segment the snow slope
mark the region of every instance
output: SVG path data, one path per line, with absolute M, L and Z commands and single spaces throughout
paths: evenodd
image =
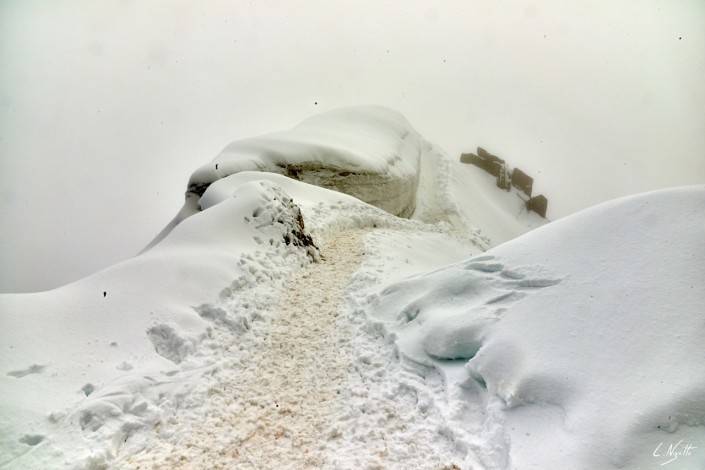
M 135 468 L 152 465 L 176 468 L 199 466 L 256 468 L 270 464 L 323 468 L 585 468 L 646 467 L 665 461 L 657 444 L 691 443 L 703 447 L 702 325 L 698 315 L 703 306 L 703 187 L 648 194 L 604 205 L 538 229 L 484 253 L 486 249 L 544 223 L 533 214 L 518 214 L 521 201 L 496 189 L 490 176 L 450 158 L 440 148 L 423 140 L 399 114 L 383 108 L 363 107 L 324 113 L 287 132 L 233 143 L 215 160 L 194 173 L 184 209 L 143 254 L 59 289 L 41 294 L 0 295 L 0 466 L 8 468 Z M 696 451 L 669 464 L 702 464 L 702 454 Z
M 459 445 L 467 448 L 470 462 L 478 456 L 486 468 L 635 468 L 655 468 L 676 459 L 671 468 L 704 468 L 705 462 L 705 332 L 702 321 L 705 304 L 705 186 L 652 192 L 607 203 L 547 225 L 471 259 L 382 288 L 367 308 L 381 330 L 397 344 L 403 356 L 438 370 L 445 379 L 445 394 L 437 398 Z M 699 450 L 686 452 L 687 444 Z

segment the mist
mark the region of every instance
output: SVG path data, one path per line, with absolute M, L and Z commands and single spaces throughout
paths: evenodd
M 190 172 L 214 157 L 229 141 L 291 128 L 310 115 L 343 106 L 370 104 L 387 106 L 403 113 L 422 135 L 456 157 L 480 145 L 535 177 L 534 191 L 549 197 L 549 218 L 556 219 L 612 198 L 672 186 L 705 183 L 705 3 L 698 1 L 534 1 L 520 2 L 230 1 L 62 1 L 4 0 L 0 6 L 0 292 L 27 292 L 53 289 L 137 254 L 179 210 Z

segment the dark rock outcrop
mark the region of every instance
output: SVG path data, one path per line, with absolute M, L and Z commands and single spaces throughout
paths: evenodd
M 533 184 L 533 178 L 528 175 L 518 168 L 514 168 L 511 175 L 511 184 L 517 189 L 524 192 L 526 196 L 531 197 L 532 190 Z
M 532 211 L 536 213 L 543 218 L 547 217 L 546 216 L 547 206 L 548 202 L 546 197 L 542 195 L 538 195 L 531 198 L 526 202 L 526 207 L 527 211 Z
M 477 154 L 470 153 L 461 155 L 461 162 L 476 165 L 495 177 L 499 177 L 506 164 L 504 160 L 496 156 L 489 153 L 481 147 L 477 147 Z
M 546 215 L 548 201 L 546 197 L 542 195 L 531 197 L 533 186 L 533 178 L 528 175 L 518 168 L 514 168 L 511 172 L 506 162 L 501 158 L 491 154 L 481 147 L 477 146 L 477 154 L 469 153 L 460 155 L 460 162 L 475 165 L 491 175 L 496 177 L 496 183 L 497 187 L 506 191 L 510 190 L 512 186 L 525 194 L 529 199 L 524 201 L 523 208 L 536 213 L 544 219 Z

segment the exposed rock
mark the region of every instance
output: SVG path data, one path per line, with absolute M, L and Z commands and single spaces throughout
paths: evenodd
M 542 195 L 531 198 L 533 186 L 533 178 L 529 176 L 520 169 L 515 168 L 510 172 L 509 167 L 503 159 L 491 154 L 481 147 L 477 147 L 477 154 L 469 153 L 465 154 L 461 154 L 460 162 L 475 165 L 490 174 L 496 177 L 496 184 L 498 188 L 509 191 L 512 186 L 524 193 L 529 199 L 525 200 L 523 208 L 529 211 L 535 212 L 543 218 L 546 218 L 547 202 L 547 198 Z
M 533 178 L 528 175 L 518 168 L 514 168 L 511 175 L 511 184 L 517 189 L 524 192 L 526 196 L 531 197 L 532 190 L 533 184 Z
M 527 211 L 532 211 L 536 213 L 543 218 L 547 217 L 546 216 L 547 206 L 548 202 L 546 197 L 542 195 L 538 195 L 531 198 L 526 202 Z
M 478 155 L 470 153 L 461 155 L 461 162 L 475 165 L 496 177 L 499 177 L 505 162 L 504 160 L 494 155 L 493 156 L 479 146 L 477 149 Z
M 302 164 L 277 164 L 275 171 L 290 178 L 350 195 L 399 217 L 408 218 L 413 214 L 416 208 L 416 193 L 418 185 L 418 177 L 414 175 L 402 175 L 393 177 L 385 174 L 368 171 L 343 171 L 328 167 L 317 162 Z

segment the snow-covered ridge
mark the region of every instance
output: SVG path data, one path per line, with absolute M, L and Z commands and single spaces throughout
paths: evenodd
M 5 345 L 0 360 L 0 412 L 4 432 L 0 436 L 0 466 L 11 468 L 103 468 L 115 465 L 116 459 L 143 450 L 141 435 L 168 424 L 178 412 L 203 406 L 217 375 L 234 359 L 258 353 L 252 347 L 264 335 L 286 278 L 325 255 L 330 240 L 355 228 L 375 229 L 374 237 L 387 246 L 385 255 L 399 254 L 396 261 L 377 270 L 402 277 L 411 269 L 431 268 L 479 252 L 491 244 L 472 217 L 478 213 L 509 216 L 506 208 L 492 205 L 471 175 L 461 172 L 442 150 L 422 139 L 399 114 L 381 107 L 349 108 L 317 116 L 288 133 L 236 143 L 214 161 L 194 173 L 195 189 L 187 194 L 183 210 L 141 255 L 61 288 L 37 294 L 0 295 L 0 344 Z M 503 226 L 491 233 L 505 238 L 529 229 L 521 220 L 511 220 L 510 230 Z M 396 241 L 397 236 L 423 249 L 411 249 Z M 305 183 L 306 178 L 324 187 Z
M 0 296 L 3 354 L 0 358 L 0 410 L 4 431 L 0 439 L 0 465 L 16 468 L 101 468 L 111 462 L 133 433 L 155 425 L 182 407 L 194 406 L 193 399 L 209 374 L 220 367 L 215 351 L 225 350 L 213 337 L 214 329 L 221 328 L 238 338 L 266 318 L 283 279 L 318 257 L 318 246 L 323 248 L 332 234 L 358 227 L 393 227 L 401 223 L 424 230 L 422 223 L 401 220 L 347 195 L 319 188 L 272 173 L 242 172 L 225 179 L 204 194 L 204 209 L 179 223 L 160 243 L 141 255 L 59 289 L 43 293 Z
M 223 320 L 246 326 L 255 313 L 252 308 L 216 319 L 196 307 L 217 299 L 224 289 L 237 284 L 241 291 L 257 283 L 259 279 L 308 263 L 316 248 L 301 241 L 300 212 L 278 186 L 265 180 L 243 182 L 235 196 L 180 223 L 160 244 L 148 252 L 59 289 L 43 293 L 0 296 L 3 353 L 0 359 L 0 414 L 3 418 L 0 465 L 12 462 L 12 468 L 99 467 L 134 430 L 154 423 L 175 408 L 183 405 L 201 377 L 213 368 L 213 359 L 201 352 L 203 342 L 210 339 L 212 322 Z M 265 239 L 270 252 L 278 254 L 276 266 L 261 251 Z

